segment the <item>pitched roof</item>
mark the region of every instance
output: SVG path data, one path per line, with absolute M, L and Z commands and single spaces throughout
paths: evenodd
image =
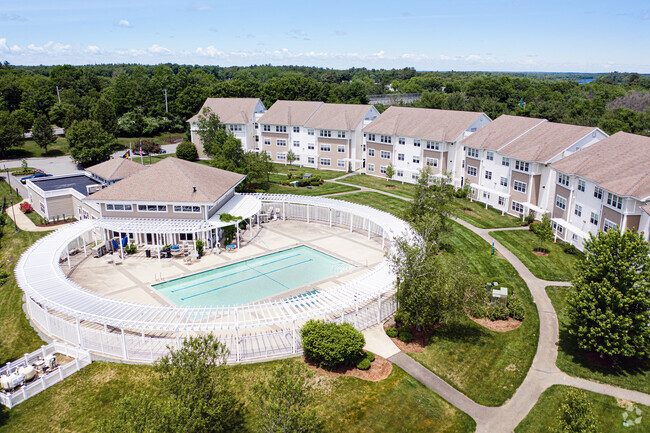
M 462 140 L 463 145 L 475 148 L 493 150 L 497 150 L 514 140 L 533 128 L 547 121 L 543 119 L 506 115 L 502 115 L 468 137 Z
M 278 100 L 273 104 L 259 120 L 258 123 L 264 124 L 281 125 L 304 125 L 307 121 L 323 103 L 319 101 L 296 101 Z
M 171 157 L 168 157 L 155 164 L 105 188 L 89 196 L 86 200 L 97 201 L 105 201 L 164 202 L 171 203 L 180 202 L 213 203 L 242 181 L 246 177 L 243 175 Z
M 218 116 L 221 123 L 230 124 L 243 124 L 247 123 L 252 119 L 257 105 L 260 100 L 259 98 L 207 98 L 199 112 L 188 120 L 188 122 L 195 122 L 199 120 L 199 116 L 203 113 L 204 108 L 209 108 Z
M 145 166 L 136 163 L 126 158 L 113 158 L 90 167 L 85 170 L 107 180 L 116 180 L 123 179 L 146 168 Z
M 478 112 L 473 112 L 407 107 L 391 106 L 364 129 L 364 133 L 370 133 L 388 135 L 399 135 L 439 141 L 455 141 L 476 119 L 485 114 Z
M 553 169 L 563 173 L 576 175 L 595 182 L 602 188 L 621 196 L 630 196 L 645 201 L 650 195 L 650 137 L 632 134 L 624 132 L 619 132 L 552 164 Z
M 343 104 L 323 103 L 316 111 L 306 122 L 303 126 L 311 128 L 339 130 L 354 130 L 363 120 L 366 114 L 372 109 L 373 105 L 349 104 Z

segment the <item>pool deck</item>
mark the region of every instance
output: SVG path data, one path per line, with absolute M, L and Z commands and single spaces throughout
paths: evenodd
M 244 232 L 241 237 L 243 241 L 239 250 L 219 254 L 209 253 L 188 266 L 182 259 L 161 259 L 138 256 L 126 257 L 122 264 L 110 264 L 103 258 L 88 257 L 79 264 L 70 275 L 72 279 L 84 287 L 106 296 L 141 303 L 160 305 L 173 305 L 151 285 L 215 268 L 238 261 L 256 257 L 299 245 L 307 245 L 353 265 L 354 268 L 341 273 L 256 302 L 283 297 L 287 297 L 317 289 L 324 290 L 354 279 L 367 272 L 368 268 L 380 263 L 384 256 L 384 252 L 381 247 L 381 237 L 368 240 L 366 235 L 340 227 L 329 227 L 324 224 L 293 221 L 273 221 L 263 224 L 260 232 L 256 226 L 253 230 L 253 239 L 249 241 L 250 232 Z

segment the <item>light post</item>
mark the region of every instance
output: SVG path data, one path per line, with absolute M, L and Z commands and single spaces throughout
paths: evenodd
M 10 200 L 10 202 L 14 218 L 15 232 L 16 233 L 18 232 L 17 223 L 16 224 L 15 208 L 13 208 L 13 197 L 11 197 Z

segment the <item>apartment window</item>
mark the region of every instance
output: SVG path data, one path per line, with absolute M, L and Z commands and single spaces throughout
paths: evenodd
M 502 166 L 508 166 L 509 168 L 510 164 L 509 158 L 505 157 L 503 157 L 502 160 Z
M 486 154 L 486 159 L 492 161 L 494 160 L 494 152 L 488 151 Z
M 616 228 L 616 224 L 613 222 L 609 220 L 605 219 L 604 222 L 603 226 L 603 230 L 606 231 L 610 229 L 614 229 Z
M 405 159 L 405 155 L 401 153 L 398 153 L 398 161 L 404 161 Z
M 564 228 L 564 227 L 554 222 L 552 228 L 560 234 L 563 234 Z
M 608 193 L 607 204 L 615 208 L 620 209 L 622 208 L 622 198 L 618 196 L 611 193 Z
M 478 158 L 479 154 L 478 149 L 471 148 L 467 148 L 467 156 L 470 157 L 474 158 Z
M 375 165 L 373 164 L 368 164 L 368 171 L 373 172 L 375 171 Z
M 383 159 L 390 159 L 391 155 L 391 152 L 382 150 L 381 152 L 380 150 L 380 157 Z
M 320 130 L 319 133 L 320 137 L 331 137 L 331 131 L 329 130 Z
M 286 147 L 287 143 L 286 139 L 278 139 L 277 138 L 276 143 L 277 146 Z
M 264 144 L 270 146 L 271 144 L 271 140 L 269 138 L 265 138 L 264 140 Z
M 288 155 L 284 152 L 278 152 L 276 155 L 277 160 L 284 161 L 286 160 L 286 155 Z
M 107 204 L 106 206 L 106 210 L 123 211 L 132 211 L 132 205 L 130 204 Z
M 255 137 L 255 142 L 259 142 L 259 138 L 260 138 L 257 134 Z
M 491 180 L 492 178 L 492 172 L 486 170 L 485 173 L 485 179 Z
M 514 190 L 522 193 L 526 193 L 527 185 L 527 183 L 522 182 L 515 180 L 513 183 L 513 188 Z
M 200 206 L 182 205 L 184 206 L 173 206 L 173 211 L 176 213 L 198 213 L 202 212 Z
M 437 142 L 431 141 L 427 141 L 426 145 L 426 149 L 431 150 L 439 150 L 439 143 Z
M 420 161 L 420 156 L 418 155 L 414 155 L 413 158 L 413 163 L 418 163 L 419 165 Z
M 300 147 L 300 141 L 298 140 L 294 140 L 293 142 L 293 146 L 296 147 Z
M 287 130 L 285 125 L 276 125 L 275 128 L 275 132 L 277 132 L 286 133 L 286 129 Z
M 503 206 L 505 203 L 505 198 L 500 196 L 498 198 L 498 204 L 499 206 Z
M 426 164 L 427 166 L 436 167 L 438 166 L 438 159 L 432 158 L 426 158 Z
M 419 147 L 421 146 L 421 142 L 420 139 L 414 139 L 414 147 Z
M 433 183 L 435 179 L 435 176 L 430 174 L 427 179 L 428 183 Z M 412 179 L 417 181 L 419 178 L 420 177 L 416 174 L 412 174 Z
M 585 181 L 581 180 L 579 180 L 577 189 L 582 192 L 586 192 L 585 191 L 586 184 Z
M 403 170 L 397 170 L 396 173 L 397 177 L 403 177 L 404 174 Z
M 508 178 L 506 177 L 500 177 L 500 185 L 503 186 L 507 187 L 508 185 Z
M 308 150 L 314 150 L 315 148 L 315 144 L 313 143 L 308 143 Z
M 345 166 L 345 160 L 338 159 L 337 162 L 337 167 L 342 168 L 346 167 Z
M 45 207 L 44 202 L 39 202 L 41 212 L 45 213 Z
M 387 166 L 380 166 L 380 172 L 381 174 L 385 174 L 386 172 Z
M 569 185 L 569 176 L 565 175 L 566 174 L 559 173 L 558 176 L 558 183 L 560 184 L 568 187 Z
M 391 144 L 392 142 L 392 137 L 390 136 L 385 135 L 381 135 L 380 138 L 381 143 Z
M 574 214 L 579 217 L 582 215 L 582 206 L 581 206 L 577 204 L 575 205 Z
M 313 136 L 314 134 L 314 129 L 310 128 L 307 131 L 308 135 Z
M 295 160 L 299 162 L 300 160 L 300 155 L 293 155 L 295 156 Z
M 293 126 L 293 132 L 295 133 L 299 133 L 300 131 L 300 127 L 298 126 Z
M 399 137 L 398 139 L 398 143 L 401 145 L 405 145 L 405 138 L 403 137 Z
M 346 132 L 344 131 L 337 131 L 337 137 L 340 138 L 346 138 Z
M 165 205 L 138 205 L 138 211 L 145 212 L 167 212 L 167 206 Z
M 368 156 L 370 157 L 374 157 L 375 155 L 375 150 L 370 148 L 368 150 Z
M 490 194 L 484 191 L 482 194 L 483 198 L 486 199 L 490 199 Z
M 591 212 L 590 220 L 591 224 L 592 224 L 597 226 L 599 222 L 599 216 L 597 213 Z
M 243 126 L 239 124 L 232 124 L 234 125 L 229 125 L 229 129 L 234 132 L 239 132 L 243 131 Z
M 516 160 L 515 163 L 515 169 L 520 171 L 527 172 L 529 171 L 529 164 L 528 162 Z
M 259 129 L 259 124 L 258 123 L 254 123 L 254 127 L 255 129 Z
M 315 158 L 313 157 L 308 157 L 307 162 L 309 164 L 314 164 L 315 162 Z
M 524 212 L 524 208 L 523 204 L 519 203 L 520 202 L 513 201 L 511 207 L 512 211 L 519 213 L 523 213 Z
M 567 201 L 564 197 L 557 195 L 556 198 L 556 207 L 560 208 L 560 209 L 564 210 L 566 209 Z
M 263 125 L 263 131 L 265 132 L 269 132 L 271 131 L 271 127 L 272 126 L 264 124 L 266 125 Z
M 330 152 L 331 150 L 331 146 L 328 144 L 320 144 L 320 151 L 323 152 Z
M 367 140 L 370 141 L 376 141 L 376 139 L 375 134 L 367 134 Z
M 600 199 L 602 199 L 603 193 L 603 189 L 598 187 L 595 187 L 594 192 L 594 197 Z
M 327 158 L 320 158 L 320 165 L 323 166 L 331 166 L 331 159 Z
M 84 208 L 83 213 L 83 219 L 87 219 L 89 218 L 89 214 Z
M 344 145 L 338 145 L 337 148 L 337 152 L 340 153 L 345 153 L 346 149 Z
M 477 176 L 477 168 L 473 166 L 467 166 L 467 174 L 470 176 Z

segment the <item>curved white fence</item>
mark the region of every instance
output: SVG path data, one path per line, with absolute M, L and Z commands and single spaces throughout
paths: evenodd
M 299 330 L 302 323 L 313 318 L 349 322 L 360 330 L 380 322 L 395 312 L 394 293 L 394 276 L 385 260 L 360 277 L 334 288 L 284 300 L 254 303 L 241 306 L 180 307 L 140 304 L 106 297 L 85 289 L 67 277 L 59 265 L 59 260 L 71 242 L 93 229 L 93 221 L 85 220 L 61 229 L 38 241 L 22 255 L 15 269 L 17 281 L 26 294 L 30 318 L 50 336 L 79 346 L 100 355 L 143 362 L 151 362 L 167 352 L 167 346 L 177 346 L 182 338 L 192 332 L 214 332 L 230 349 L 230 362 L 240 362 L 301 353 Z M 273 208 L 284 218 L 347 227 L 352 231 L 362 232 L 382 242 L 409 231 L 406 223 L 390 214 L 368 207 L 338 200 L 317 197 L 259 194 L 265 208 Z

